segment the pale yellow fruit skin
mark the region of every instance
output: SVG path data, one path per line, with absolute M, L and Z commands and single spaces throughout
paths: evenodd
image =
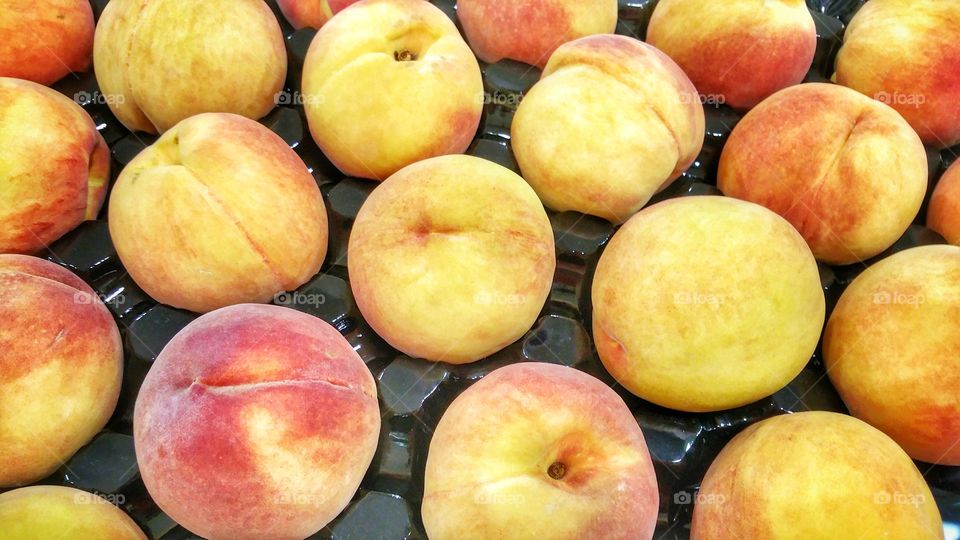
M 747 404 L 776 392 L 792 380 L 809 360 L 816 347 L 824 321 L 825 305 L 817 264 L 802 238 L 784 219 L 758 205 L 724 197 L 689 197 L 669 200 L 650 207 L 637 214 L 615 234 L 599 261 L 592 288 L 594 338 L 601 361 L 618 382 L 637 396 L 669 408 L 692 412 L 717 411 Z
M 345 174 L 381 181 L 405 166 L 429 157 L 461 153 L 466 150 L 477 130 L 483 105 L 483 85 L 477 60 L 449 18 L 435 6 L 422 0 L 363 0 L 345 9 L 324 25 L 312 42 L 304 63 L 303 83 L 304 107 L 313 138 L 329 159 Z M 416 55 L 415 61 L 397 61 L 395 53 L 406 50 Z
M 494 538 L 520 540 L 601 538 L 615 540 L 651 539 L 656 525 L 659 498 L 655 473 L 642 433 L 623 401 L 601 381 L 568 367 L 539 363 L 521 363 L 495 370 L 458 397 L 444 413 L 433 436 L 426 465 L 422 516 L 430 540 L 483 540 Z M 565 475 L 557 480 L 548 474 L 553 462 L 565 465 Z
M 94 494 L 72 488 L 56 486 L 31 486 L 0 494 L 0 537 L 4 540 L 147 540 L 146 536 L 133 520 L 121 510 L 106 500 Z
M 161 134 L 188 117 L 207 112 L 229 112 L 255 119 L 261 118 L 274 108 L 277 96 L 284 84 L 287 68 L 286 52 L 280 27 L 270 8 L 261 0 L 112 0 L 104 10 L 98 24 L 94 42 L 94 61 L 98 83 L 112 111 L 128 129 Z
M 173 128 L 128 164 L 112 189 L 109 213 L 110 234 L 124 266 L 140 287 L 155 300 L 201 313 L 236 303 L 269 301 L 277 293 L 296 289 L 318 272 L 326 253 L 328 234 L 326 212 L 318 186 L 301 159 L 275 134 L 257 122 L 233 114 L 213 113 L 194 116 Z
M 620 224 L 645 205 L 654 194 L 679 177 L 700 152 L 704 136 L 704 111 L 695 88 L 678 66 L 663 53 L 644 43 L 624 36 L 596 35 L 572 41 L 560 47 L 550 59 L 539 82 L 531 89 L 520 104 L 511 127 L 512 147 L 524 177 L 536 191 L 546 206 L 558 211 L 572 210 L 597 216 Z
M 899 443 L 914 459 L 954 466 L 960 465 L 960 352 L 960 247 L 937 245 L 908 249 L 884 259 L 868 268 L 847 287 L 832 314 L 824 335 L 823 354 L 830 378 L 852 414 L 878 428 Z
M 468 156 L 446 156 L 429 159 L 405 168 L 381 184 L 365 202 L 355 221 L 349 243 L 348 266 L 353 294 L 365 320 L 391 345 L 410 356 L 453 363 L 468 363 L 492 354 L 520 338 L 533 325 L 549 293 L 556 264 L 553 231 L 542 205 L 528 185 L 512 171 L 486 160 Z
M 843 538 L 906 540 L 935 540 L 943 538 L 943 526 L 934 498 L 920 473 L 906 454 L 887 436 L 863 422 L 847 415 L 816 411 L 779 416 L 753 424 L 729 442 L 710 467 L 702 483 L 694 509 L 691 540 L 833 540 Z

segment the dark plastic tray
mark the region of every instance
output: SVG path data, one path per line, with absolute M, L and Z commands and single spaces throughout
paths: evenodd
M 344 177 L 327 161 L 309 136 L 301 107 L 295 105 L 303 59 L 314 30 L 292 31 L 271 1 L 285 32 L 290 64 L 285 101 L 262 122 L 288 142 L 310 167 L 323 193 L 330 219 L 330 250 L 321 272 L 295 294 L 281 299 L 290 307 L 310 313 L 334 325 L 356 348 L 377 379 L 383 426 L 377 454 L 352 503 L 333 523 L 312 538 L 401 540 L 425 537 L 420 516 L 424 466 L 431 434 L 446 406 L 467 387 L 497 367 L 521 361 L 553 362 L 578 368 L 607 382 L 624 398 L 643 430 L 656 467 L 661 499 L 657 538 L 688 538 L 693 496 L 709 464 L 728 440 L 749 424 L 774 415 L 805 410 L 847 411 L 827 379 L 818 352 L 795 380 L 773 396 L 748 406 L 712 414 L 679 413 L 646 403 L 618 387 L 599 362 L 590 339 L 590 281 L 597 259 L 615 228 L 605 221 L 572 213 L 549 213 L 556 237 L 558 263 L 552 292 L 539 320 L 522 339 L 489 359 L 460 367 L 406 358 L 379 339 L 361 317 L 351 296 L 346 267 L 347 238 L 357 211 L 376 183 Z M 139 289 L 123 269 L 110 240 L 104 210 L 100 220 L 85 223 L 52 246 L 43 256 L 76 272 L 102 296 L 119 323 L 125 347 L 124 383 L 118 407 L 107 428 L 52 476 L 38 483 L 67 485 L 102 494 L 130 514 L 152 538 L 168 540 L 196 538 L 164 515 L 149 497 L 139 476 L 133 449 L 132 415 L 136 394 L 153 360 L 171 337 L 198 315 L 157 304 Z M 540 77 L 536 69 L 508 61 L 482 66 L 486 90 L 491 97 L 469 154 L 489 159 L 519 172 L 510 151 L 509 127 L 514 110 L 510 106 Z M 89 73 L 65 78 L 55 88 L 83 103 L 113 151 L 113 176 L 153 139 L 143 134 L 129 134 L 99 99 L 95 77 Z M 723 106 L 706 108 L 706 141 L 701 155 L 683 177 L 655 199 L 718 193 L 715 187 L 717 162 L 722 146 L 740 115 Z M 864 0 L 807 0 L 818 24 L 818 51 L 808 81 L 828 80 L 846 23 Z M 917 463 L 935 495 L 945 522 L 960 523 L 960 468 Z M 642 38 L 657 0 L 621 0 L 618 33 Z M 846 267 L 820 267 L 829 313 L 845 286 L 868 265 L 859 264 Z M 926 204 L 916 222 L 890 252 L 944 240 L 923 226 Z M 960 150 L 928 151 L 931 188 Z M 455 20 L 455 0 L 433 1 Z M 107 0 L 94 0 L 94 10 L 98 17 Z

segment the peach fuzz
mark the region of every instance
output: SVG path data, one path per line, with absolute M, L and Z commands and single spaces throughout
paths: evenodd
M 960 245 L 960 161 L 957 161 L 946 171 L 937 184 L 931 198 L 927 215 L 927 226 L 941 235 L 951 244 Z
M 899 446 L 882 433 L 861 421 L 843 414 L 815 411 L 778 416 L 753 424 L 731 440 L 712 463 L 701 484 L 694 509 L 691 533 L 691 540 L 765 540 L 788 539 L 830 540 L 853 537 L 922 540 L 939 540 L 944 538 L 943 524 L 932 493 L 917 468 Z
M 556 265 L 553 231 L 542 205 L 528 185 L 513 172 L 490 161 L 468 156 L 445 156 L 419 162 L 396 173 L 374 190 L 359 211 L 350 236 L 348 259 L 350 281 L 357 305 L 370 326 L 393 347 L 413 357 L 459 364 L 480 360 L 517 340 L 533 325 L 549 294 Z
M 99 21 L 94 42 L 95 71 L 99 85 L 114 115 L 131 131 L 163 133 L 182 120 L 198 114 L 210 112 L 229 112 L 257 120 L 274 108 L 277 94 L 281 91 L 286 77 L 287 61 L 284 41 L 276 16 L 262 0 L 112 0 L 105 7 Z
M 266 302 L 280 292 L 296 289 L 318 272 L 326 254 L 328 234 L 326 212 L 319 188 L 304 164 L 279 136 L 257 122 L 233 114 L 211 113 L 191 117 L 173 128 L 126 165 L 112 190 L 109 212 L 110 234 L 125 268 L 143 290 L 159 302 L 201 313 L 241 302 Z
M 39 252 L 85 220 L 95 219 L 104 201 L 109 177 L 110 161 L 109 149 L 91 119 L 83 109 L 61 94 L 38 84 L 23 80 L 0 77 L 0 146 L 3 150 L 3 161 L 0 165 L 0 253 L 32 254 Z
M 858 11 L 845 32 L 843 45 L 837 56 L 835 80 L 868 96 L 885 102 L 898 111 L 917 132 L 925 143 L 938 147 L 948 147 L 960 143 L 960 54 L 960 2 L 940 0 L 871 0 Z
M 10 487 L 35 482 L 52 473 L 103 428 L 114 411 L 119 395 L 123 365 L 119 331 L 111 315 L 90 287 L 69 271 L 49 261 L 23 255 L 0 255 L 0 320 L 4 321 L 0 337 L 0 466 L 0 487 Z
M 957 353 L 960 348 L 960 246 L 935 245 L 905 250 L 876 263 L 860 274 L 844 292 L 831 316 L 824 337 L 823 353 L 829 376 L 851 413 L 889 435 L 915 459 L 952 466 L 960 465 L 960 357 Z
M 831 264 L 849 264 L 873 257 L 891 246 L 905 231 L 918 213 L 926 192 L 928 175 L 926 154 L 921 141 L 905 121 L 892 108 L 838 85 L 813 83 L 795 86 L 774 94 L 746 115 L 734 129 L 723 150 L 719 164 L 718 187 L 726 195 L 758 203 L 783 216 L 800 231 L 818 259 Z
M 612 0 L 457 0 L 457 15 L 469 43 L 477 56 L 485 62 L 492 63 L 506 58 L 526 63 L 542 69 L 556 49 L 564 43 L 583 37 L 596 34 L 611 34 L 615 31 L 618 15 L 618 1 Z
M 368 179 L 383 180 L 405 166 L 430 157 L 465 152 L 477 130 L 483 106 L 483 85 L 477 60 L 450 19 L 438 8 L 423 0 L 361 0 L 342 11 L 322 27 L 313 40 L 305 59 L 302 83 L 305 112 L 313 138 L 331 162 L 347 175 Z
M 320 29 L 332 16 L 358 0 L 276 0 L 285 18 L 297 29 L 308 27 Z
M 0 76 L 29 80 L 44 85 L 50 85 L 72 72 L 86 71 L 90 67 L 94 36 L 94 17 L 89 0 L 6 0 L 0 13 L 0 63 Z
M 602 35 L 583 38 L 563 45 L 553 54 L 542 75 L 520 104 L 512 124 L 512 147 L 523 175 L 547 206 L 558 211 L 573 210 L 621 223 L 645 205 L 654 194 L 671 183 L 690 165 L 699 153 L 704 139 L 704 112 L 697 91 L 679 67 L 663 53 L 644 43 L 624 36 Z
M 803 0 L 778 0 L 763 2 L 752 0 L 729 0 L 722 2 L 707 0 L 660 0 L 650 20 L 646 41 L 664 52 L 680 65 L 701 94 L 738 109 L 748 109 L 779 90 L 802 82 L 813 61 L 817 43 L 817 35 L 814 20 Z
M 716 411 L 745 405 L 770 395 L 787 385 L 806 365 L 817 346 L 826 313 L 817 263 L 801 237 L 785 220 L 759 205 L 724 197 L 702 196 L 667 200 L 639 212 L 614 235 L 600 259 L 592 285 L 593 333 L 597 352 L 608 372 L 630 392 L 657 405 L 688 412 Z
M 202 316 L 183 329 L 165 347 L 150 370 L 137 397 L 134 418 L 135 447 L 141 475 L 151 496 L 165 513 L 192 532 L 211 540 L 300 539 L 316 533 L 341 512 L 354 494 L 374 454 L 379 436 L 380 420 L 374 378 L 351 346 L 332 326 L 312 316 L 283 307 L 247 304 L 233 306 Z
M 133 520 L 117 507 L 97 495 L 69 487 L 53 486 L 31 486 L 0 494 L 0 528 L 3 540 L 40 540 L 61 538 L 75 540 L 147 540 L 146 536 Z
M 588 538 L 635 540 L 653 538 L 658 512 L 659 494 L 653 465 L 641 430 L 623 400 L 601 381 L 567 366 L 522 362 L 495 370 L 457 397 L 444 413 L 431 440 L 426 466 L 422 515 L 427 534 L 433 540 Z

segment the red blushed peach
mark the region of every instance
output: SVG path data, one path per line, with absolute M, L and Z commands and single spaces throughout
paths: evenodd
M 297 29 L 308 27 L 319 29 L 334 15 L 358 0 L 276 0 L 286 19 Z
M 316 533 L 348 504 L 374 454 L 379 434 L 380 419 L 373 376 L 346 340 L 333 327 L 312 316 L 283 307 L 246 304 L 229 307 L 200 317 L 175 336 L 162 351 L 145 379 L 137 399 L 134 418 L 134 435 L 139 469 L 149 493 L 165 513 L 192 532 L 212 540 L 301 539 Z
M 0 64 L 0 77 L 9 77 L 33 81 L 43 85 L 50 85 L 71 72 L 86 71 L 90 66 L 94 35 L 94 18 L 89 0 L 6 0 L 0 9 Z
M 956 161 L 947 171 L 938 182 L 930 201 L 927 217 L 927 226 L 942 235 L 951 244 L 960 245 L 960 161 Z
M 625 36 L 600 35 L 582 38 L 561 46 L 552 56 L 539 81 L 521 102 L 511 126 L 512 146 L 523 175 L 547 206 L 558 211 L 572 210 L 602 217 L 616 223 L 623 222 L 645 205 L 653 195 L 679 177 L 700 152 L 704 137 L 704 111 L 696 90 L 682 70 L 667 56 L 650 45 Z
M 875 256 L 892 245 L 904 232 L 918 213 L 927 189 L 927 161 L 922 142 L 899 114 L 888 106 L 839 85 L 813 83 L 795 86 L 778 92 L 757 106 L 738 123 L 725 146 L 719 163 L 718 186 L 724 194 L 763 205 L 784 217 L 799 230 L 818 259 L 833 264 L 849 264 Z
M 898 443 L 915 459 L 952 466 L 960 465 L 960 324 L 960 247 L 939 245 L 909 249 L 882 260 L 861 273 L 844 292 L 831 316 L 824 335 L 823 352 L 829 376 L 852 414 L 883 431 Z
M 325 257 L 328 234 L 326 212 L 319 188 L 303 162 L 279 136 L 257 122 L 233 114 L 211 113 L 198 115 L 181 122 L 131 161 L 120 175 L 112 191 L 109 212 L 110 234 L 125 268 L 141 288 L 157 301 L 181 308 L 203 312 L 242 302 L 267 302 L 277 293 L 297 288 L 317 273 Z
M 479 58 L 486 62 L 491 63 L 507 58 L 543 68 L 556 49 L 565 43 L 588 35 L 613 33 L 616 27 L 618 12 L 618 1 L 612 0 L 458 0 L 457 5 L 457 14 L 471 47 Z
M 109 175 L 110 161 L 109 150 L 90 117 L 76 104 L 61 94 L 43 86 L 28 81 L 0 77 L 0 118 L 4 119 L 0 131 L 0 145 L 3 155 L 0 171 L 0 253 L 37 253 L 85 220 L 95 219 L 104 201 Z
M 483 107 L 483 84 L 477 60 L 453 23 L 440 9 L 423 0 L 363 0 L 350 6 L 324 25 L 314 38 L 304 62 L 303 87 L 305 111 L 312 136 L 329 160 L 347 175 L 382 181 L 403 167 L 427 158 L 464 152 L 476 133 Z
M 835 80 L 868 96 L 885 102 L 898 111 L 918 133 L 925 143 L 939 147 L 953 146 L 960 143 L 960 64 L 960 3 L 952 0 L 872 0 L 858 11 L 845 32 L 843 45 L 837 56 Z
M 348 262 L 351 286 L 358 306 L 369 325 L 392 346 L 413 357 L 460 364 L 476 361 L 498 351 L 520 338 L 535 322 L 549 293 L 556 264 L 553 233 L 547 215 L 532 189 L 517 174 L 492 162 L 469 156 L 442 156 L 410 165 L 389 178 L 371 194 L 360 210 L 350 236 Z
M 57 486 L 31 486 L 10 491 L 0 495 L 0 534 L 4 540 L 45 540 L 52 539 L 89 540 L 147 540 L 146 536 L 133 520 L 117 507 L 99 496 L 73 488 Z
M 521 363 L 495 370 L 460 395 L 446 410 L 432 438 L 426 465 L 422 514 L 426 531 L 432 540 L 480 540 L 499 537 L 515 540 L 594 538 L 633 540 L 652 539 L 657 518 L 659 497 L 654 467 L 638 424 L 620 397 L 602 382 L 574 369 L 553 364 Z
M 937 505 L 924 479 L 908 456 L 887 436 L 863 422 L 843 414 L 817 411 L 778 416 L 752 425 L 731 440 L 711 465 L 702 482 L 694 509 L 691 533 L 691 540 L 779 540 L 784 539 L 829 540 L 853 538 L 873 539 L 942 540 L 944 531 Z
M 817 42 L 815 23 L 803 0 L 778 0 L 763 2 L 752 0 L 729 0 L 722 2 L 710 0 L 660 0 L 650 20 L 646 41 L 666 53 L 681 66 L 701 94 L 739 109 L 749 109 L 778 90 L 802 82 L 813 61 Z
M 102 429 L 114 410 L 120 390 L 122 370 L 122 349 L 117 326 L 108 310 L 81 279 L 54 263 L 23 255 L 0 255 L 0 320 L 4 321 L 0 334 L 0 481 L 0 487 L 9 487 L 34 482 L 50 474 Z

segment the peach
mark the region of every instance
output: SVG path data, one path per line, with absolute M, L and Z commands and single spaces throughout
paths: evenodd
M 550 59 L 539 81 L 521 102 L 512 124 L 512 146 L 523 175 L 547 206 L 558 211 L 572 210 L 601 217 L 617 223 L 623 222 L 647 203 L 653 195 L 679 177 L 701 151 L 704 135 L 704 112 L 696 89 L 677 65 L 657 49 L 631 38 L 611 34 L 582 38 L 561 46 Z
M 618 15 L 618 1 L 612 0 L 457 0 L 457 15 L 469 43 L 478 57 L 485 62 L 492 63 L 506 58 L 526 63 L 542 69 L 556 49 L 563 44 L 579 38 L 597 34 L 611 34 L 615 31 Z
M 83 72 L 90 67 L 94 36 L 94 18 L 89 0 L 6 0 L 0 13 L 0 36 L 5 37 L 0 42 L 0 77 L 9 77 L 28 80 L 44 85 L 50 85 L 72 72 Z
M 748 109 L 779 90 L 802 82 L 812 64 L 817 44 L 817 34 L 813 18 L 803 0 L 778 0 L 766 2 L 751 0 L 729 0 L 722 2 L 707 0 L 660 0 L 650 20 L 646 41 L 664 52 L 680 65 L 702 95 L 716 102 L 725 103 L 737 109 Z
M 0 337 L 0 434 L 0 487 L 10 487 L 35 482 L 52 473 L 103 428 L 114 411 L 119 395 L 123 367 L 120 334 L 112 316 L 90 287 L 69 271 L 51 262 L 27 255 L 0 255 L 0 320 L 4 321 Z
M 334 15 L 358 0 L 276 0 L 286 19 L 297 29 L 308 27 L 319 29 Z
M 78 105 L 59 93 L 29 81 L 0 77 L 0 116 L 4 119 L 0 134 L 0 145 L 4 156 L 0 174 L 0 253 L 32 254 L 40 251 L 85 220 L 95 219 L 104 201 L 109 177 L 110 161 L 109 149 L 89 116 Z
M 843 87 L 829 84 L 812 83 L 795 86 L 774 94 L 746 115 L 734 129 L 723 150 L 719 164 L 718 186 L 724 194 L 761 204 L 784 217 L 799 230 L 818 259 L 831 264 L 850 264 L 875 256 L 891 246 L 905 231 L 918 213 L 926 192 L 928 175 L 926 153 L 920 140 L 906 122 L 890 107 Z
M 948 147 L 960 143 L 960 94 L 960 2 L 939 0 L 872 0 L 859 10 L 850 23 L 844 36 L 844 43 L 837 56 L 835 81 L 886 103 L 898 111 L 917 132 L 925 143 L 939 147 Z
M 319 188 L 302 161 L 279 136 L 255 121 L 227 113 L 204 113 L 181 122 L 132 160 L 120 175 L 112 191 L 109 212 L 110 234 L 125 268 L 141 288 L 159 302 L 201 313 L 241 302 L 267 302 L 276 294 L 299 287 L 318 272 L 326 253 L 328 233 L 326 213 Z
M 451 20 L 438 8 L 423 0 L 361 0 L 341 12 L 322 27 L 313 40 L 305 59 L 302 83 L 305 112 L 313 138 L 331 162 L 347 175 L 369 179 L 382 180 L 409 164 L 431 157 L 464 152 L 476 133 L 483 107 L 483 85 L 478 63 Z
M 824 359 L 830 377 L 851 413 L 889 435 L 915 459 L 954 466 L 960 465 L 960 354 L 960 247 L 936 245 L 908 249 L 880 261 L 861 273 L 844 292 L 831 316 L 824 337 Z
M 599 356 L 609 373 L 629 391 L 642 398 L 662 406 L 688 412 L 720 411 L 754 402 L 781 389 L 800 373 L 816 349 L 825 317 L 825 303 L 815 259 L 801 237 L 789 223 L 763 207 L 735 199 L 712 196 L 697 196 L 665 201 L 645 209 L 628 221 L 613 237 L 598 263 L 592 287 L 594 341 Z
M 960 245 L 960 161 L 957 161 L 946 171 L 937 184 L 931 198 L 927 215 L 927 226 L 941 235 L 951 244 Z
M 830 540 L 850 537 L 930 540 L 943 539 L 943 526 L 935 501 L 921 474 L 902 449 L 881 432 L 850 416 L 829 412 L 813 411 L 774 417 L 752 425 L 731 440 L 711 465 L 701 485 L 694 509 L 691 540 L 730 540 L 737 539 L 768 540 L 793 538 Z
M 301 539 L 316 533 L 341 512 L 356 491 L 376 449 L 380 425 L 375 382 L 366 366 L 349 344 L 333 327 L 313 316 L 278 306 L 247 304 L 224 308 L 200 317 L 177 334 L 161 352 L 144 381 L 135 405 L 134 424 L 135 447 L 141 475 L 151 496 L 165 513 L 195 534 L 214 540 L 277 539 Z
M 286 77 L 287 61 L 283 37 L 276 16 L 262 0 L 112 0 L 104 9 L 97 27 L 94 44 L 95 71 L 99 85 L 113 113 L 131 131 L 162 133 L 188 117 L 207 112 L 228 112 L 258 120 L 274 108 L 277 94 L 281 91 Z
M 351 286 L 358 307 L 371 327 L 391 345 L 409 356 L 458 364 L 480 360 L 517 340 L 533 325 L 549 294 L 556 264 L 553 234 L 549 220 L 534 192 L 514 172 L 486 160 L 468 156 L 442 156 L 408 166 L 385 181 L 367 198 L 354 223 L 348 246 L 348 266 Z
M 0 528 L 3 540 L 37 540 L 62 538 L 76 540 L 147 540 L 147 537 L 134 521 L 121 510 L 106 500 L 96 495 L 73 488 L 57 486 L 31 486 L 0 494 Z
M 653 465 L 641 430 L 623 400 L 603 382 L 570 367 L 539 363 L 522 363 L 496 369 L 455 399 L 445 412 L 432 436 L 426 466 L 422 515 L 427 534 L 432 540 L 506 538 L 517 540 L 551 538 L 652 539 L 658 514 L 659 494 Z

